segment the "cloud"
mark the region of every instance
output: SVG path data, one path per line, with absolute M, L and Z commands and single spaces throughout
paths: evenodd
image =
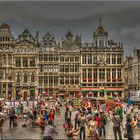
M 133 27 L 124 28 L 121 30 L 120 35 L 123 37 L 131 37 L 132 39 L 139 40 L 140 38 L 140 26 L 139 26 L 132 28 Z
M 139 16 L 140 10 L 140 2 L 136 1 L 132 2 L 123 2 L 125 1 L 118 2 L 104 1 L 106 2 L 88 1 L 89 2 L 83 1 L 84 2 L 79 1 L 73 2 L 75 1 L 58 1 L 60 2 L 55 1 L 51 2 L 41 1 L 37 1 L 35 2 L 31 1 L 29 2 L 25 1 L 17 2 L 19 1 L 11 2 L 0 2 L 0 22 L 8 22 L 12 27 L 13 34 L 17 36 L 20 33 L 27 27 L 34 35 L 35 30 L 39 30 L 42 37 L 48 30 L 54 35 L 57 40 L 61 40 L 62 36 L 64 36 L 69 29 L 76 34 L 82 34 L 83 41 L 92 42 L 93 40 L 92 34 L 96 29 L 99 23 L 98 21 L 99 17 L 102 17 L 102 24 L 107 30 L 109 34 L 109 38 L 114 40 L 116 42 L 123 42 L 126 51 L 132 51 L 135 45 L 139 47 L 140 42 L 140 38 L 139 34 L 140 30 L 140 20 Z

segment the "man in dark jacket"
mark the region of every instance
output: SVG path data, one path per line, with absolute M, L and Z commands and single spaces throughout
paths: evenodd
M 14 122 L 15 112 L 14 107 L 12 107 L 9 112 L 10 123 L 9 127 L 10 125 L 10 129 L 12 124 L 12 122 L 14 127 Z
M 68 126 L 70 124 L 71 120 L 71 111 L 70 113 L 69 108 L 66 108 L 65 117 L 65 121 L 67 124 Z

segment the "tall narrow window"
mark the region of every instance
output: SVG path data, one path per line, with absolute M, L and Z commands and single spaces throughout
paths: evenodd
M 92 69 L 90 67 L 88 70 L 88 82 L 92 82 Z
M 88 64 L 92 64 L 92 54 L 88 54 Z
M 74 76 L 71 76 L 70 79 L 70 84 L 74 84 Z
M 70 72 L 74 72 L 74 65 L 70 65 Z
M 60 72 L 64 72 L 64 65 L 60 65 Z
M 65 84 L 69 84 L 69 77 L 65 77 Z
M 54 79 L 54 85 L 57 86 L 58 84 L 58 77 L 55 76 Z
M 8 56 L 8 65 L 11 65 L 12 63 L 12 55 L 10 53 Z
M 107 54 L 107 64 L 110 64 L 110 54 Z
M 64 56 L 60 56 L 60 62 L 64 62 Z
M 27 83 L 28 79 L 28 76 L 26 72 L 24 75 L 24 83 Z
M 96 64 L 97 62 L 97 55 L 95 53 L 93 56 L 93 61 L 92 59 L 93 64 Z
M 116 69 L 114 67 L 112 70 L 112 81 L 116 81 Z
M 29 62 L 30 60 L 30 67 L 35 67 L 35 58 L 33 57 L 34 58 L 30 58 Z
M 2 79 L 3 71 L 2 73 L 2 68 L 0 68 L 0 80 Z
M 83 77 L 82 81 L 85 82 L 86 82 L 86 77 L 87 79 L 86 74 L 86 69 L 82 69 L 82 79 Z
M 17 73 L 17 80 L 16 78 L 17 83 L 20 83 L 20 73 Z
M 99 77 L 100 81 L 104 81 L 105 79 L 105 70 L 103 69 L 99 69 Z
M 16 62 L 16 67 L 21 67 L 21 58 L 16 58 L 15 61 L 16 61 L 15 64 Z
M 75 58 L 76 63 L 77 62 L 79 61 L 79 57 L 77 55 Z
M 75 72 L 79 72 L 79 65 L 75 65 Z
M 3 63 L 5 66 L 6 62 L 6 55 L 4 53 L 3 58 Z
M 94 69 L 93 73 L 94 75 L 94 82 L 97 82 L 97 69 Z
M 64 77 L 60 77 L 60 84 L 62 84 L 63 86 L 64 82 Z
M 86 64 L 86 55 L 84 55 L 86 54 L 82 55 L 82 64 Z
M 75 78 L 75 84 L 79 84 L 79 77 L 77 75 Z
M 28 67 L 28 58 L 23 58 L 23 67 Z
M 123 55 L 119 54 L 117 56 L 117 64 L 121 64 L 122 62 L 122 56 Z
M 31 82 L 34 83 L 35 79 L 34 73 L 32 73 L 31 76 Z
M 112 54 L 112 64 L 116 64 L 116 54 Z
M 39 77 L 39 86 L 42 86 L 43 82 L 43 77 Z
M 69 72 L 69 65 L 65 65 L 65 72 Z
M 119 72 L 117 74 L 119 82 L 121 79 L 121 67 L 120 69 L 119 67 L 117 72 Z
M 109 82 L 111 78 L 110 77 L 110 69 L 107 69 L 107 81 Z

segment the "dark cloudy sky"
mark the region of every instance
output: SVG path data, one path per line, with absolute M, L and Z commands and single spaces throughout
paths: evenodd
M 93 32 L 95 31 L 99 23 L 98 19 L 101 17 L 103 26 L 105 27 L 109 34 L 109 39 L 113 39 L 116 42 L 123 42 L 124 46 L 126 52 L 130 53 L 134 48 L 140 48 L 140 2 L 130 2 L 125 1 L 125 2 L 120 1 L 116 2 L 112 1 L 106 2 L 108 1 L 97 1 L 99 2 L 91 1 L 90 2 L 84 1 L 54 1 L 50 2 L 44 1 L 29 2 L 25 1 L 17 2 L 0 2 L 0 23 L 6 22 L 12 26 L 12 32 L 15 37 L 20 33 L 26 28 L 28 28 L 34 36 L 36 30 L 40 31 L 40 39 L 48 31 L 55 36 L 56 40 L 60 41 L 63 35 L 65 35 L 68 30 L 72 31 L 75 34 L 81 34 L 83 42 L 92 42 L 93 38 L 92 37 Z

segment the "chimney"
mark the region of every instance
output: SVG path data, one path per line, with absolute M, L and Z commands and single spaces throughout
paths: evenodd
M 38 43 L 39 41 L 39 31 L 36 31 L 36 33 L 35 38 Z

